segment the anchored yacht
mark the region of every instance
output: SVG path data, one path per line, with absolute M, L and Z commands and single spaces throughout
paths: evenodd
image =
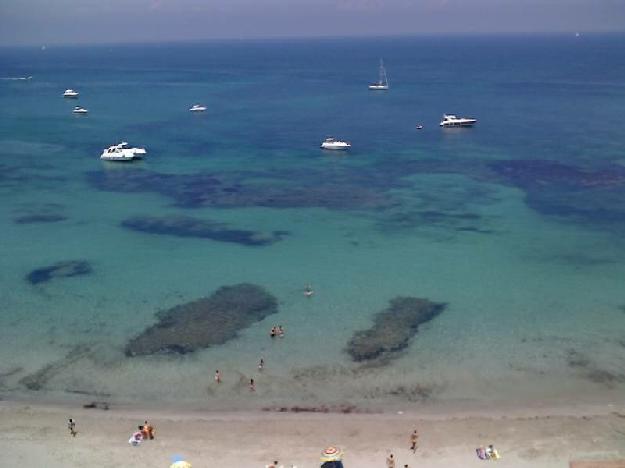
M 207 107 L 199 104 L 194 104 L 189 110 L 189 111 L 194 112 L 202 112 L 207 110 Z
M 442 119 L 439 125 L 442 127 L 469 127 L 474 125 L 477 121 L 477 119 L 471 118 L 462 117 L 458 117 L 452 114 L 444 114 Z
M 131 149 L 125 148 L 127 149 L 122 148 L 118 145 L 113 145 L 104 150 L 103 151 L 100 157 L 101 160 L 114 161 L 132 161 L 135 157 L 134 153 Z
M 87 109 L 80 106 L 75 106 L 72 112 L 75 114 L 87 114 L 88 112 L 88 110 Z
M 389 88 L 388 80 L 382 59 L 380 59 L 379 74 L 379 78 L 377 83 L 370 84 L 368 88 L 371 90 L 388 90 Z
M 351 148 L 351 143 L 344 141 L 339 140 L 329 137 L 331 138 L 327 138 L 322 142 L 320 147 L 323 149 L 332 150 L 347 150 Z
M 63 94 L 63 97 L 70 98 L 77 98 L 79 95 L 80 94 L 76 91 L 72 89 L 66 89 Z
M 116 146 L 121 149 L 131 151 L 134 156 L 135 159 L 142 159 L 147 153 L 146 149 L 145 148 L 137 147 L 131 147 L 127 142 L 123 141 L 117 145 Z

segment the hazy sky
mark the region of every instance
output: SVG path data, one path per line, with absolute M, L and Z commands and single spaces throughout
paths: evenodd
M 463 32 L 532 32 L 625 31 L 625 0 L 0 0 L 0 41 L 2 45 L 184 40 L 195 39 L 300 36 L 333 36 L 411 34 Z

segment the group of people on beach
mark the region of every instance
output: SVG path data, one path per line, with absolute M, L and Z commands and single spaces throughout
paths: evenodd
M 146 420 L 145 420 L 143 425 L 138 425 L 138 430 L 133 433 L 129 439 L 129 443 L 134 446 L 138 446 L 143 440 L 151 440 L 155 439 L 155 430 L 153 426 Z M 76 422 L 73 418 L 69 418 L 67 423 L 67 427 L 69 432 L 72 437 L 76 437 L 78 433 L 76 429 Z
M 132 434 L 130 440 L 129 438 L 129 443 L 133 446 L 138 446 L 142 441 L 147 440 L 153 440 L 155 437 L 155 431 L 153 426 L 149 424 L 147 420 L 146 420 L 143 425 L 139 425 L 137 431 Z
M 418 447 L 418 443 L 419 435 L 417 428 L 410 434 L 410 450 L 415 454 Z M 386 462 L 387 468 L 396 468 L 396 460 L 393 453 L 392 453 L 387 457 Z M 409 464 L 404 464 L 402 468 L 409 468 Z
M 476 453 L 478 457 L 483 460 L 496 460 L 500 458 L 499 454 L 492 444 L 491 444 L 486 447 L 480 447 L 476 448 Z

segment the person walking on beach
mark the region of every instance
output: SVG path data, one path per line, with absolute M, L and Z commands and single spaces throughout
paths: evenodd
M 148 439 L 152 440 L 155 438 L 154 433 L 154 427 L 149 424 L 147 420 L 146 420 L 143 425 L 144 439 Z
M 216 370 L 214 377 L 215 382 L 218 384 L 222 383 L 221 382 L 221 374 L 219 370 Z
M 417 446 L 418 440 L 418 431 L 415 429 L 412 434 L 411 433 L 410 440 L 411 444 L 410 449 L 414 453 L 416 453 Z
M 254 392 L 255 390 L 255 382 L 253 378 L 250 379 L 250 383 L 249 385 L 250 391 Z
M 387 457 L 386 462 L 387 468 L 395 468 L 395 461 L 394 456 L 392 453 Z
M 75 421 L 71 418 L 69 418 L 68 421 L 67 425 L 69 432 L 72 437 L 75 437 L 77 434 Z

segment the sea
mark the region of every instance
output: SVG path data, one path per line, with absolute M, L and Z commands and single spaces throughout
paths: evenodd
M 625 397 L 625 35 L 555 35 L 441 36 L 230 41 L 0 48 L 0 398 L 45 402 L 186 407 L 220 410 L 405 411 L 446 405 L 460 408 L 624 403 Z M 158 313 L 209 296 L 222 287 L 252 282 L 277 299 L 278 311 L 243 327 L 223 343 L 191 352 L 128 356 L 127 343 L 158 321 Z M 399 319 L 384 331 L 392 342 L 376 360 L 355 361 L 347 349 L 360 330 L 381 331 L 375 320 L 403 296 L 445 304 L 440 313 L 416 327 Z M 123 140 L 148 150 L 144 160 L 124 163 L 100 161 L 101 150 Z M 479 119 L 473 128 L 444 129 L 438 125 L 444 112 Z M 350 152 L 321 151 L 320 142 L 330 136 L 351 141 Z M 367 86 L 378 79 L 379 59 L 384 59 L 390 90 L 370 91 Z M 270 339 L 269 330 L 278 323 L 286 330 L 283 338 Z M 61 96 L 68 87 L 81 93 L 76 101 Z M 71 113 L 75 104 L 89 109 L 87 116 Z M 205 113 L 188 112 L 195 103 L 206 105 Z M 315 291 L 311 298 L 303 294 L 307 284 Z M 213 378 L 217 368 L 223 376 L 220 385 Z

